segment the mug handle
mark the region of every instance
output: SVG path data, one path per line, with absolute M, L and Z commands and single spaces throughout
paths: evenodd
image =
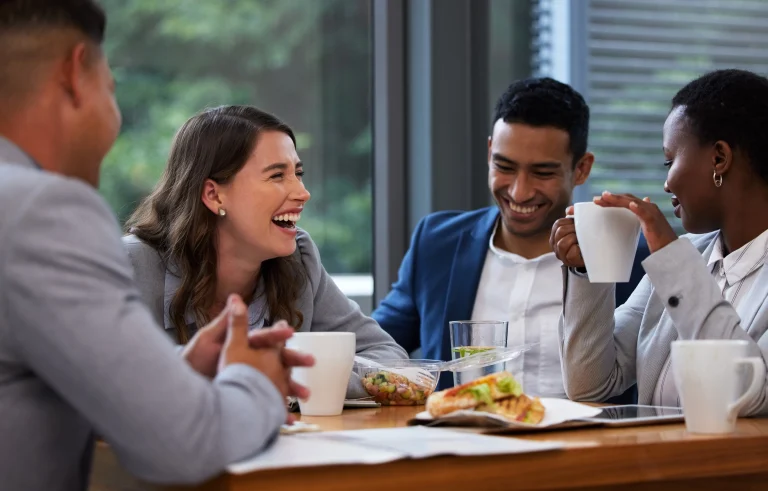
M 756 396 L 763 387 L 765 383 L 765 378 L 766 372 L 765 363 L 761 357 L 750 357 L 736 360 L 734 368 L 739 365 L 752 365 L 752 380 L 750 386 L 742 396 L 728 406 L 728 414 L 729 420 L 735 420 L 738 416 L 738 412 L 752 399 Z

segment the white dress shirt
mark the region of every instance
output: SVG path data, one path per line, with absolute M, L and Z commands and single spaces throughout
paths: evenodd
M 541 396 L 565 398 L 559 352 L 558 324 L 562 308 L 562 295 L 563 289 L 561 263 L 552 252 L 530 260 L 494 247 L 495 230 L 491 237 L 477 292 L 471 320 L 505 320 L 509 322 L 507 345 L 511 347 L 529 343 L 539 343 L 536 347 L 507 364 L 507 368 L 523 386 L 523 390 L 528 394 Z
M 747 244 L 723 257 L 723 249 L 722 234 L 718 235 L 707 265 L 721 290 L 724 298 L 736 309 L 748 294 L 758 275 L 758 271 L 762 268 L 768 255 L 768 229 Z M 677 407 L 681 405 L 671 369 L 671 357 L 668 357 L 657 384 L 652 404 L 659 405 Z

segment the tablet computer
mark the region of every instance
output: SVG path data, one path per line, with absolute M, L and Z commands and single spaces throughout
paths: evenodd
M 684 420 L 682 408 L 644 405 L 620 405 L 603 407 L 601 413 L 593 417 L 587 418 L 582 418 L 581 420 L 601 423 L 610 426 L 630 426 L 680 422 Z

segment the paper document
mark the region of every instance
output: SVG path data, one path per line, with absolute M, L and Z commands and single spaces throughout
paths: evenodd
M 232 465 L 227 470 L 233 474 L 242 474 L 266 469 L 328 465 L 357 464 L 378 464 L 408 458 L 416 459 L 442 455 L 453 455 L 468 456 L 524 453 L 560 449 L 563 445 L 559 442 L 539 442 L 506 437 L 496 437 L 446 429 L 415 426 L 402 428 L 328 432 L 299 434 L 279 437 L 273 446 L 260 455 L 246 461 Z

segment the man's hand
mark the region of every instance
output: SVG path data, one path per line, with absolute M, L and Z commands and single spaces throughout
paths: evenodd
M 573 268 L 584 268 L 584 262 L 576 234 L 574 220 L 572 216 L 574 211 L 572 206 L 565 211 L 567 216 L 556 221 L 553 226 L 550 238 L 550 244 L 556 256 L 565 266 Z
M 220 354 L 226 338 L 228 323 L 229 303 L 216 318 L 204 327 L 200 329 L 187 344 L 183 348 L 182 355 L 187 362 L 191 365 L 193 369 L 209 378 L 213 378 L 216 375 Z
M 281 349 L 281 353 L 283 365 L 289 368 L 296 367 L 308 367 L 314 365 L 315 361 L 312 355 L 307 354 L 288 349 L 284 347 L 286 341 L 293 335 L 294 331 L 285 321 L 279 321 L 271 327 L 253 331 L 248 334 L 249 346 L 254 349 L 269 348 L 277 348 Z M 290 380 L 289 383 L 291 392 L 290 396 L 297 397 L 301 399 L 305 399 L 309 397 L 309 391 L 304 387 Z
M 284 397 L 293 396 L 306 399 L 309 395 L 309 390 L 291 380 L 291 368 L 296 367 L 308 367 L 314 365 L 314 358 L 310 355 L 303 354 L 284 348 L 284 342 L 292 336 L 293 332 L 285 323 L 280 323 L 274 327 L 260 330 L 249 335 L 248 331 L 247 310 L 241 299 L 233 294 L 228 301 L 227 310 L 228 324 L 223 348 L 219 361 L 219 372 L 229 365 L 241 363 L 253 367 L 269 378 Z

